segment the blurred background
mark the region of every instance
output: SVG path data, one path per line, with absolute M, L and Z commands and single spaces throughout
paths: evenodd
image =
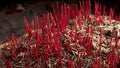
M 62 4 L 63 3 L 77 3 L 78 5 L 79 1 L 85 1 L 83 0 L 1 0 L 0 5 L 0 43 L 4 43 L 2 42 L 6 39 L 7 40 L 8 38 L 8 41 L 11 37 L 11 33 L 15 33 L 16 37 L 20 37 L 19 36 L 24 34 L 25 33 L 25 29 L 23 19 L 24 15 L 28 20 L 29 22 L 31 21 L 34 15 L 34 11 L 38 16 L 42 16 L 40 15 L 49 11 L 51 11 L 51 4 L 56 2 L 57 1 Z M 109 8 L 112 7 L 115 9 L 115 13 L 118 14 L 120 11 L 120 0 L 91 0 L 92 10 L 94 13 L 94 5 L 95 1 L 101 3 L 101 4 L 106 6 L 107 10 L 108 12 L 109 10 Z

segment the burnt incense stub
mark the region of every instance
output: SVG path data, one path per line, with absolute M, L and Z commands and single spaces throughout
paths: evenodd
M 78 5 L 76 4 L 66 4 L 60 5 L 57 1 L 56 6 L 52 5 L 53 11 L 46 14 L 43 14 L 40 18 L 35 14 L 34 18 L 31 23 L 31 25 L 29 25 L 27 20 L 24 16 L 24 21 L 26 29 L 26 33 L 22 36 L 20 38 L 16 38 L 13 32 L 12 36 L 12 40 L 1 45 L 0 48 L 0 58 L 2 58 L 0 61 L 0 66 L 4 68 L 54 68 L 58 68 L 56 67 L 65 68 L 112 68 L 116 67 L 119 63 L 120 57 L 120 38 L 119 40 L 120 34 L 120 18 L 118 18 L 114 17 L 114 10 L 111 8 L 108 16 L 105 15 L 106 14 L 105 10 L 101 10 L 100 11 L 101 4 L 97 3 L 95 5 L 95 11 L 94 15 L 91 15 L 91 5 L 89 0 L 85 2 L 80 2 L 80 9 L 78 9 Z M 104 11 L 104 14 L 102 12 Z

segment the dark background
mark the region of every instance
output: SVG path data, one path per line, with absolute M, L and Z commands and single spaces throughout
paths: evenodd
M 0 0 L 0 43 L 3 43 L 4 40 L 7 39 L 11 38 L 11 33 L 15 33 L 15 36 L 18 37 L 25 33 L 25 28 L 23 19 L 23 15 L 24 17 L 25 15 L 29 22 L 31 21 L 34 15 L 34 12 L 39 16 L 46 12 L 51 11 L 51 4 L 56 2 L 57 1 L 60 3 L 65 3 L 63 2 L 70 3 L 77 3 L 78 5 L 79 1 L 84 1 L 86 0 Z M 116 15 L 119 14 L 120 10 L 120 0 L 91 0 L 92 11 L 94 12 L 94 5 L 95 1 L 101 3 L 102 5 L 106 5 L 107 11 L 108 12 L 110 7 L 113 7 L 115 10 Z M 5 13 L 7 9 L 11 8 L 15 8 L 18 3 L 22 4 L 23 6 L 24 8 L 25 6 L 25 11 L 24 11 L 20 13 L 10 14 L 10 15 Z
M 26 3 L 39 2 L 49 2 L 53 3 L 57 1 L 60 2 L 73 3 L 79 3 L 79 1 L 87 1 L 85 0 L 1 0 L 0 4 L 0 8 L 4 8 L 5 6 L 9 6 L 10 8 L 13 7 L 13 9 L 16 5 L 16 3 L 19 3 L 24 5 Z M 94 7 L 94 3 L 95 1 L 100 3 L 104 5 L 106 5 L 108 12 L 110 7 L 116 8 L 115 9 L 116 13 L 118 13 L 120 10 L 120 0 L 91 0 L 92 6 L 93 7 Z

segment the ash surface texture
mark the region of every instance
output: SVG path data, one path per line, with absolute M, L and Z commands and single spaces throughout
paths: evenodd
M 25 11 L 22 12 L 9 15 L 10 14 L 5 14 L 5 11 L 8 9 L 5 7 L 3 7 L 3 5 L 7 5 L 8 3 L 12 3 L 12 2 L 5 0 L 7 2 L 1 2 L 0 5 L 0 43 L 3 43 L 3 40 L 8 39 L 10 39 L 12 33 L 16 33 L 14 34 L 18 37 L 23 34 L 25 33 L 25 28 L 23 20 L 23 16 L 26 16 L 29 21 L 31 21 L 33 17 L 35 11 L 39 17 L 41 14 L 46 12 L 50 10 L 50 4 L 56 2 L 54 1 L 62 2 L 73 3 L 77 3 L 80 1 L 78 0 L 70 0 L 72 1 L 67 0 L 63 1 L 65 0 L 43 0 L 37 1 L 39 0 L 32 1 L 34 0 L 29 0 L 29 3 L 27 3 L 28 0 L 23 1 L 23 0 L 19 3 L 24 3 L 24 5 L 28 7 L 27 8 L 25 7 Z M 109 3 L 108 0 L 96 0 L 98 2 L 103 3 L 101 4 L 106 5 L 107 9 L 108 9 L 112 6 L 114 8 L 115 8 L 117 14 L 120 10 L 119 9 L 120 7 L 118 6 L 120 3 L 120 1 L 118 0 L 112 1 L 114 0 L 109 0 Z M 95 0 L 91 0 L 92 6 L 91 5 L 92 9 L 94 8 L 94 2 Z M 13 0 L 13 2 L 18 2 L 14 0 Z M 9 4 L 8 7 L 12 5 L 10 4 Z M 94 10 L 91 11 L 95 12 L 94 11 Z M 17 0 L 19 1 L 21 0 Z M 108 11 L 110 10 L 106 10 Z

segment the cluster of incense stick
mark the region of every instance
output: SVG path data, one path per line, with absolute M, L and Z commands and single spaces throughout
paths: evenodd
M 84 2 L 80 2 L 80 9 L 79 9 L 77 4 L 67 4 L 59 5 L 58 1 L 55 5 L 52 5 L 53 11 L 46 14 L 43 14 L 40 18 L 35 14 L 34 18 L 31 22 L 31 25 L 29 25 L 27 20 L 24 16 L 24 21 L 26 29 L 26 34 L 21 37 L 18 40 L 12 33 L 12 40 L 9 42 L 7 42 L 0 46 L 0 67 L 3 68 L 58 68 L 56 67 L 63 68 L 116 68 L 116 65 L 120 64 L 120 24 L 119 22 L 120 18 L 119 16 L 115 16 L 113 8 L 110 8 L 110 11 L 108 16 L 106 16 L 106 7 L 98 3 L 95 3 L 95 12 L 92 16 L 91 11 L 91 5 L 90 0 Z M 101 10 L 103 6 L 104 10 Z

